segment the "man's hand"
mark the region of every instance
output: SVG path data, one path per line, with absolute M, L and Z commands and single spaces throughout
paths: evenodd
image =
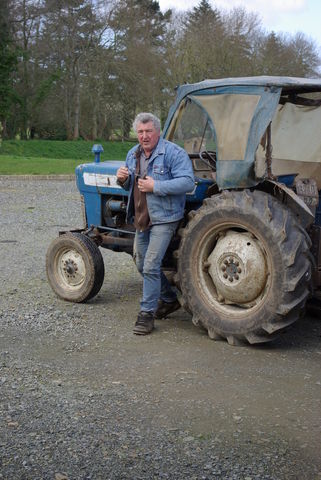
M 143 180 L 142 178 L 138 179 L 138 189 L 142 192 L 153 192 L 154 186 L 154 180 L 152 177 L 146 176 Z
M 117 170 L 116 175 L 118 180 L 122 183 L 124 183 L 127 179 L 129 175 L 129 172 L 127 167 L 121 167 Z

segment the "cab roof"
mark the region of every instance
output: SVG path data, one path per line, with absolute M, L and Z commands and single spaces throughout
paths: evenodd
M 187 95 L 200 90 L 222 87 L 234 87 L 238 86 L 255 87 L 257 86 L 276 87 L 291 91 L 301 92 L 314 91 L 321 91 L 321 78 L 311 79 L 307 78 L 295 77 L 271 76 L 254 76 L 252 77 L 234 77 L 222 79 L 209 79 L 193 84 L 185 84 L 178 87 L 177 92 L 177 101 L 183 98 Z

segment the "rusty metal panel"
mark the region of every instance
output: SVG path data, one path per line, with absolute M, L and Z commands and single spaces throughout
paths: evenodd
M 315 207 L 319 204 L 319 194 L 316 181 L 315 179 L 298 179 L 295 183 L 296 193 L 305 203 L 312 211 L 315 211 Z

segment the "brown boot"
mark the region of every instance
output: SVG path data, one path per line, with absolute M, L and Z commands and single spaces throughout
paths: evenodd
M 154 316 L 153 312 L 140 311 L 138 315 L 133 331 L 134 334 L 139 335 L 146 335 L 151 333 L 154 328 Z
M 172 313 L 180 308 L 181 306 L 178 300 L 176 299 L 175 301 L 168 303 L 162 300 L 159 300 L 158 305 L 158 307 L 154 315 L 155 319 L 161 319 L 166 317 L 171 313 Z

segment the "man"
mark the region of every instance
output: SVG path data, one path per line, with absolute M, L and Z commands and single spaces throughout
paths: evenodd
M 184 213 L 185 199 L 185 194 L 194 189 L 194 176 L 191 162 L 186 152 L 175 144 L 160 138 L 160 120 L 151 113 L 139 113 L 134 121 L 133 127 L 137 135 L 139 144 L 129 151 L 126 160 L 126 166 L 118 168 L 117 175 L 118 184 L 129 191 L 127 210 L 127 222 L 134 222 L 136 230 L 135 243 L 136 263 L 138 270 L 143 275 L 143 293 L 140 305 L 140 311 L 134 329 L 134 334 L 143 335 L 150 334 L 154 327 L 154 318 L 163 318 L 180 307 L 175 293 L 161 270 L 162 261 L 171 240 Z

